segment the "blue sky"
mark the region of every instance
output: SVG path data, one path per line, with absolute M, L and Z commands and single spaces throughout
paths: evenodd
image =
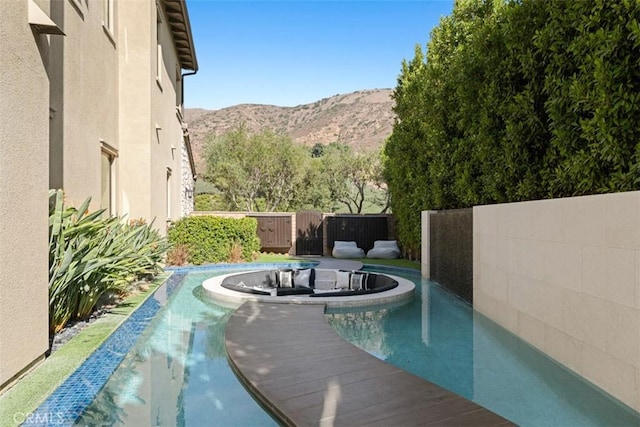
M 187 0 L 188 8 L 199 66 L 198 74 L 185 78 L 185 107 L 217 109 L 244 103 L 267 104 L 282 106 L 294 106 L 313 102 L 331 96 L 365 89 L 394 88 L 403 59 L 412 59 L 415 44 L 426 45 L 432 28 L 437 25 L 441 17 L 451 13 L 454 0 L 390 1 L 338 1 L 334 0 L 316 1 L 255 1 Z

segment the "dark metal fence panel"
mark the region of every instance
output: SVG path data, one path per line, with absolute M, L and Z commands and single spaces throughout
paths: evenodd
M 432 279 L 462 298 L 471 303 L 473 298 L 473 209 L 461 209 L 435 212 L 429 216 L 430 232 L 430 275 Z
M 328 248 L 332 249 L 336 240 L 341 241 L 354 241 L 366 252 L 372 248 L 375 240 L 389 240 L 388 225 L 388 215 L 336 215 L 326 217 L 327 225 L 327 240 Z
M 314 211 L 301 211 L 296 213 L 296 255 L 323 255 L 323 216 L 322 212 Z

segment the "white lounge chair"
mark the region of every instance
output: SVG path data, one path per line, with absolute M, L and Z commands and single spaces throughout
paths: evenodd
M 365 254 L 364 250 L 358 247 L 356 241 L 334 241 L 334 247 L 332 251 L 332 256 L 335 258 L 364 258 Z
M 400 250 L 397 244 L 397 240 L 376 240 L 372 249 L 368 251 L 366 257 L 369 258 L 392 259 L 398 258 L 400 255 Z

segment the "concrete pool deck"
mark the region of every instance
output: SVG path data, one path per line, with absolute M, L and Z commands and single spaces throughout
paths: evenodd
M 508 426 L 513 423 L 466 399 L 425 380 L 382 361 L 342 339 L 326 322 L 324 305 L 277 304 L 248 301 L 238 308 L 231 317 L 226 325 L 225 342 L 229 362 L 236 374 L 258 401 L 272 413 L 279 423 L 292 426 L 391 425 L 438 425 Z

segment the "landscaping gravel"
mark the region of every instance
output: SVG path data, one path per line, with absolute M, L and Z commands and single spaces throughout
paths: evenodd
M 88 319 L 81 321 L 71 322 L 64 328 L 49 339 L 50 343 L 50 354 L 59 349 L 84 329 L 97 320 L 107 314 L 112 307 L 103 307 L 93 312 Z

